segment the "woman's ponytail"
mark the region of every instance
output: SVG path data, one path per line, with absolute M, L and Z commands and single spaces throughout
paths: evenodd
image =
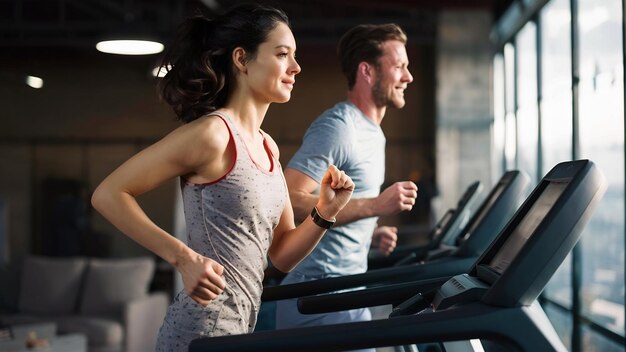
M 160 83 L 160 95 L 173 109 L 178 119 L 184 122 L 189 122 L 217 109 L 216 105 L 224 104 L 218 99 L 225 86 L 226 77 L 224 72 L 227 61 L 222 57 L 225 50 L 212 47 L 212 40 L 214 33 L 214 21 L 200 16 L 190 18 L 181 25 L 175 44 L 169 49 L 162 62 L 161 69 L 165 68 L 167 73 Z

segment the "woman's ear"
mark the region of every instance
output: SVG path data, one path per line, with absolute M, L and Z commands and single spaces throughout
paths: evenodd
M 242 73 L 247 73 L 247 69 L 246 64 L 247 62 L 246 57 L 246 53 L 244 49 L 240 47 L 238 47 L 233 50 L 232 55 L 232 59 L 236 70 Z

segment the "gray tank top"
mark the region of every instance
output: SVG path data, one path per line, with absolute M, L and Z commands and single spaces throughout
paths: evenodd
M 226 283 L 226 290 L 206 307 L 199 306 L 183 292 L 179 293 L 169 309 L 166 320 L 184 330 L 207 336 L 248 333 L 254 329 L 260 302 L 264 270 L 267 266 L 267 253 L 272 240 L 274 228 L 278 225 L 287 197 L 286 185 L 279 162 L 272 154 L 264 136 L 264 146 L 271 163 L 271 170 L 264 170 L 253 160 L 244 141 L 230 119 L 222 113 L 213 112 L 223 120 L 229 130 L 231 141 L 234 141 L 236 157 L 231 169 L 221 179 L 205 184 L 194 184 L 181 179 L 181 184 L 189 247 L 201 254 L 223 264 Z

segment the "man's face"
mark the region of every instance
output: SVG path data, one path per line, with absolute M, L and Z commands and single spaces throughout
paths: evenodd
M 376 78 L 372 91 L 373 98 L 377 107 L 385 107 L 389 105 L 393 106 L 397 108 L 401 108 L 405 105 L 404 92 L 408 84 L 412 82 L 413 78 L 408 69 L 409 62 L 405 47 L 402 42 L 395 40 L 391 40 L 383 43 L 383 55 L 379 58 L 378 65 L 375 66 Z

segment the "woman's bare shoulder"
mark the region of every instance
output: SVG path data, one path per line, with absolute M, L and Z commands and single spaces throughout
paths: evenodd
M 230 137 L 229 130 L 224 121 L 217 116 L 205 116 L 199 118 L 184 125 L 175 130 L 173 133 L 177 139 L 181 139 L 193 147 L 202 149 L 223 150 L 227 147 Z
M 173 131 L 160 142 L 164 146 L 172 152 L 176 153 L 178 160 L 187 165 L 204 165 L 209 161 L 222 156 L 226 153 L 230 138 L 229 130 L 224 121 L 220 118 L 216 116 L 204 116 L 179 127 Z

